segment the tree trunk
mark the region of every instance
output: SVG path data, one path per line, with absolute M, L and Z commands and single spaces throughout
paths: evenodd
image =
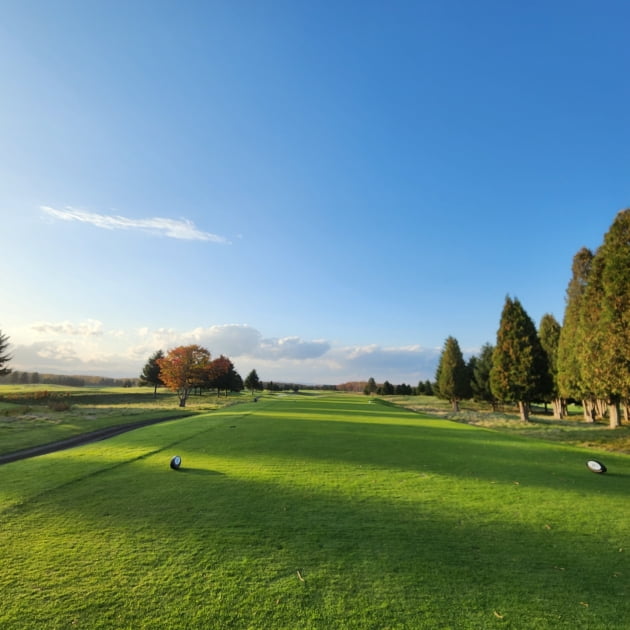
M 459 412 L 459 403 L 457 399 L 453 399 L 452 402 L 452 407 L 454 412 Z
M 552 400 L 553 415 L 554 419 L 562 419 L 563 417 L 564 408 L 563 399 L 557 398 Z
M 606 400 L 601 399 L 597 399 L 595 403 L 596 411 L 596 418 L 601 419 L 605 417 L 608 404 Z
M 523 401 L 518 401 L 519 411 L 521 421 L 526 422 L 530 421 L 529 420 L 529 406 L 527 402 Z
M 582 401 L 584 417 L 585 422 L 590 423 L 594 423 L 595 419 L 595 410 L 594 401 L 587 399 L 583 399 Z
M 190 391 L 189 389 L 184 389 L 179 391 L 179 407 L 184 407 L 186 406 L 186 402 Z
M 619 401 L 613 401 L 608 404 L 609 424 L 609 428 L 617 428 L 620 426 L 619 415 Z
M 156 383 L 154 386 L 154 399 L 158 398 L 157 397 L 157 387 L 158 387 Z

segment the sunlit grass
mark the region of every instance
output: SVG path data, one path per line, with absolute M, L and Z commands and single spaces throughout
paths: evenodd
M 584 467 L 589 452 L 423 416 L 356 397 L 295 397 L 269 399 L 161 424 L 78 449 L 4 466 L 0 500 L 0 549 L 4 562 L 0 580 L 3 597 L 0 620 L 2 628 L 161 628 L 170 626 L 194 628 L 624 628 L 630 613 L 630 575 L 627 567 L 630 458 L 607 454 L 608 475 L 594 475 Z M 168 466 L 171 455 L 181 454 L 184 467 L 175 473 Z
M 453 412 L 449 403 L 432 397 L 420 396 L 388 396 L 388 403 L 395 404 L 413 410 L 485 428 L 528 437 L 610 452 L 630 454 L 630 425 L 625 424 L 611 431 L 607 421 L 603 420 L 593 423 L 585 422 L 581 407 L 571 407 L 567 418 L 560 420 L 553 419 L 550 413 L 545 414 L 543 407 L 535 407 L 528 423 L 520 422 L 517 411 L 508 407 L 501 411 L 494 412 L 490 410 L 488 405 L 466 401 L 462 403 L 460 412 Z
M 0 401 L 0 454 L 10 453 L 35 446 L 51 443 L 105 428 L 153 419 L 178 416 L 216 409 L 248 398 L 244 395 L 233 395 L 227 398 L 206 393 L 202 396 L 191 396 L 185 409 L 178 408 L 177 395 L 162 389 L 155 398 L 151 388 L 51 388 L 42 385 L 0 386 L 0 395 L 10 398 L 17 397 L 15 402 Z M 52 401 L 62 400 L 69 409 L 58 410 L 46 399 L 37 399 L 37 392 L 52 392 Z M 53 397 L 62 395 L 60 399 Z

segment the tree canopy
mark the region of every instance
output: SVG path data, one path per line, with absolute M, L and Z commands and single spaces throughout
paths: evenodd
M 492 392 L 496 398 L 502 401 L 514 401 L 518 403 L 521 419 L 527 422 L 529 418 L 529 403 L 540 393 L 541 377 L 547 371 L 544 352 L 540 344 L 534 323 L 516 298 L 512 299 L 508 296 L 503 309 L 495 347 L 493 354 L 493 364 L 490 375 L 490 381 Z
M 494 409 L 496 406 L 496 399 L 492 392 L 490 384 L 490 374 L 492 366 L 492 360 L 494 348 L 490 343 L 486 343 L 482 347 L 479 355 L 473 365 L 472 372 L 471 385 L 472 395 L 475 400 L 490 403 Z
M 577 354 L 583 387 L 597 398 L 606 401 L 609 406 L 609 421 L 612 428 L 619 426 L 619 401 L 630 399 L 630 324 L 630 209 L 619 212 L 604 238 L 604 242 L 594 255 L 583 297 L 580 303 Z
M 160 377 L 166 386 L 177 393 L 180 407 L 184 407 L 192 389 L 201 386 L 206 380 L 211 361 L 211 356 L 208 350 L 196 344 L 185 346 L 180 346 L 169 350 L 165 357 L 156 360 L 160 370 Z
M 566 291 L 564 316 L 558 343 L 557 364 L 557 383 L 560 396 L 567 398 L 585 399 L 588 393 L 586 385 L 582 378 L 580 367 L 579 346 L 578 340 L 581 336 L 580 329 L 580 315 L 585 292 L 592 264 L 593 254 L 588 248 L 582 248 L 574 255 L 572 266 L 572 276 Z
M 6 375 L 11 373 L 11 369 L 4 366 L 10 361 L 12 357 L 8 353 L 9 341 L 9 337 L 0 331 L 0 376 Z
M 253 392 L 262 389 L 262 383 L 255 369 L 253 369 L 247 376 L 244 382 L 244 386 L 253 394 Z
M 454 412 L 459 410 L 459 401 L 470 396 L 470 385 L 469 372 L 464 361 L 462 353 L 457 340 L 450 335 L 445 342 L 436 373 L 436 389 L 438 397 L 448 400 L 452 403 Z
M 554 417 L 561 419 L 564 414 L 564 403 L 559 394 L 557 362 L 559 342 L 561 327 L 553 315 L 547 313 L 542 317 L 539 328 L 538 334 L 541 346 L 545 354 L 547 371 L 541 375 L 541 391 L 542 397 L 545 402 L 551 402 L 554 410 Z
M 164 354 L 162 350 L 157 350 L 147 361 L 140 376 L 140 386 L 151 385 L 154 387 L 154 398 L 157 394 L 157 387 L 165 385 L 161 377 L 161 368 L 159 362 L 159 360 L 164 358 Z

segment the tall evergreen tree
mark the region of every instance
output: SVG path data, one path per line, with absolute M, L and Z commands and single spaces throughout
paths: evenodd
M 141 386 L 150 385 L 154 386 L 154 398 L 157 398 L 157 388 L 164 385 L 164 383 L 160 377 L 161 371 L 159 360 L 164 359 L 164 354 L 162 350 L 158 350 L 150 357 L 145 365 L 141 374 L 139 383 Z
M 612 429 L 619 426 L 619 402 L 630 398 L 630 364 L 628 360 L 630 353 L 630 209 L 619 212 L 604 238 L 604 242 L 595 254 L 580 314 L 580 322 L 583 328 L 579 346 L 582 371 L 584 379 L 596 397 L 605 400 L 608 405 L 609 423 Z
M 244 386 L 249 389 L 253 396 L 254 391 L 262 389 L 262 384 L 255 369 L 253 369 L 246 378 L 244 382 Z
M 4 366 L 13 358 L 7 353 L 9 345 L 9 337 L 5 335 L 0 330 L 0 376 L 11 374 L 11 369 Z
M 580 315 L 593 259 L 593 252 L 587 248 L 583 248 L 574 255 L 572 266 L 572 277 L 567 287 L 565 301 L 565 311 L 558 344 L 557 363 L 557 380 L 559 395 L 564 398 L 574 398 L 582 401 L 585 419 L 592 420 L 592 416 L 589 412 L 589 392 L 583 379 L 580 367 L 579 348 L 579 339 L 584 336 L 580 334 Z
M 543 383 L 543 398 L 544 402 L 551 401 L 555 418 L 560 419 L 564 416 L 565 408 L 565 403 L 559 393 L 557 373 L 557 361 L 559 341 L 561 331 L 561 327 L 553 315 L 549 314 L 544 314 L 540 323 L 538 334 L 541 345 L 546 356 L 547 369 L 546 374 L 542 375 Z
M 439 397 L 450 401 L 454 411 L 459 411 L 459 401 L 469 396 L 470 390 L 470 383 L 468 377 L 468 371 L 461 351 L 457 340 L 450 335 L 445 342 L 436 373 L 436 379 L 437 393 Z
M 374 377 L 370 377 L 365 387 L 364 392 L 367 395 L 371 395 L 377 392 L 378 386 L 375 381 Z
M 518 404 L 521 420 L 525 422 L 529 421 L 529 404 L 540 392 L 541 374 L 546 373 L 545 356 L 539 341 L 534 323 L 516 298 L 512 300 L 508 295 L 503 309 L 499 329 L 497 333 L 497 341 L 493 354 L 493 364 L 490 375 L 491 389 L 496 398 L 503 401 L 513 401 Z
M 479 355 L 474 365 L 471 383 L 473 398 L 477 401 L 486 402 L 491 404 L 493 410 L 496 410 L 497 402 L 490 385 L 490 374 L 492 367 L 492 360 L 494 348 L 493 344 L 485 343 L 482 347 Z

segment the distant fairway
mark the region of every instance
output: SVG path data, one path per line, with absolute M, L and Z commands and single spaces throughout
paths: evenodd
M 148 427 L 102 442 L 0 467 L 1 628 L 179 628 L 296 629 L 581 628 L 609 630 L 630 628 L 630 456 L 606 454 L 607 475 L 592 475 L 584 465 L 591 452 L 434 419 L 351 395 L 312 396 L 286 395 Z M 171 471 L 168 462 L 173 454 L 182 455 L 182 470 Z

